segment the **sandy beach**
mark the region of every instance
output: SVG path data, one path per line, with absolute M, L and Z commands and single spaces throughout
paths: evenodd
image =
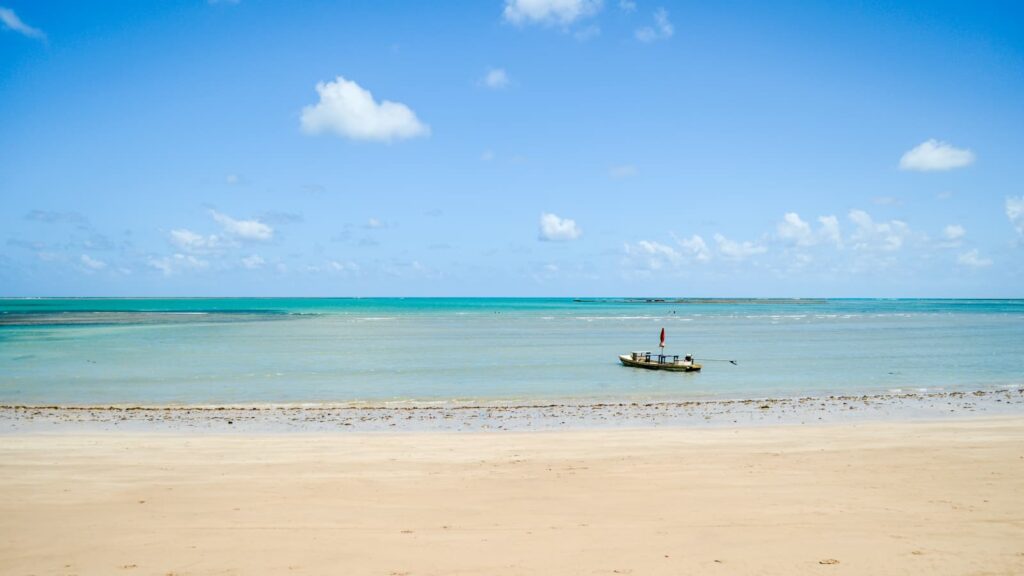
M 673 574 L 1020 574 L 1024 566 L 1024 418 L 991 416 L 973 420 L 769 426 L 735 428 L 595 429 L 534 432 L 278 433 L 236 435 L 203 433 L 10 434 L 0 437 L 0 573 L 5 574 Z

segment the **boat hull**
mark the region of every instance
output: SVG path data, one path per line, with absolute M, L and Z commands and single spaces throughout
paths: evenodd
M 619 358 L 623 365 L 633 367 L 654 370 L 659 370 L 681 372 L 697 372 L 701 370 L 702 366 L 696 363 L 684 364 L 649 362 L 641 360 L 635 360 L 629 355 L 620 355 Z

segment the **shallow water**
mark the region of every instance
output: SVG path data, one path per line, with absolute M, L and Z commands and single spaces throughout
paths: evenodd
M 918 391 L 991 389 L 1024 383 L 1024 300 L 700 300 L 653 302 L 640 300 L 490 299 L 0 299 L 0 404 L 169 404 L 592 401 L 778 397 Z M 661 327 L 666 328 L 669 354 L 693 353 L 706 366 L 700 374 L 663 373 L 623 368 L 616 355 L 635 350 L 656 350 Z

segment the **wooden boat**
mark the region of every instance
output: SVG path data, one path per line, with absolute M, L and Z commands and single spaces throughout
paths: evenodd
M 626 366 L 656 370 L 661 370 L 685 372 L 695 372 L 701 370 L 702 365 L 695 362 L 691 355 L 687 355 L 682 359 L 677 355 L 653 354 L 650 352 L 633 352 L 630 354 L 624 354 L 619 356 L 620 361 Z

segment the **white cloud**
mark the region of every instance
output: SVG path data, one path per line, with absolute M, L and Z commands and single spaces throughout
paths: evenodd
M 842 238 L 838 219 L 833 215 L 818 217 L 819 227 L 815 230 L 795 212 L 789 212 L 784 215 L 783 221 L 777 224 L 776 231 L 777 238 L 799 247 L 809 247 L 821 244 L 831 244 L 837 247 L 842 247 Z
M 214 220 L 220 224 L 226 233 L 234 237 L 245 240 L 249 240 L 264 241 L 272 239 L 274 232 L 272 227 L 256 219 L 250 220 L 237 220 L 227 215 L 211 210 L 210 213 Z
M 554 24 L 567 25 L 581 18 L 592 16 L 601 10 L 602 4 L 601 0 L 506 0 L 503 16 L 506 21 L 518 25 L 529 23 Z
M 353 262 L 349 262 L 331 261 L 329 264 L 329 268 L 334 271 L 338 272 L 355 273 L 359 272 L 360 268 L 357 264 Z
M 565 241 L 577 239 L 582 233 L 582 231 L 573 220 L 566 218 L 561 218 L 554 214 L 548 213 L 542 213 L 540 217 L 539 232 L 539 239 L 543 241 Z
M 631 265 L 653 271 L 659 270 L 668 266 L 675 267 L 682 263 L 682 257 L 675 249 L 670 246 L 653 241 L 642 240 L 634 244 L 625 244 L 624 249 Z
M 242 259 L 241 262 L 245 268 L 250 269 L 258 269 L 264 267 L 265 261 L 259 254 L 253 254 Z
M 481 153 L 480 159 L 485 162 L 490 162 L 494 160 L 496 156 L 494 152 L 488 149 Z
M 370 218 L 364 228 L 371 229 L 383 229 L 388 227 L 387 223 L 383 222 L 376 218 Z
M 316 105 L 304 107 L 301 116 L 301 127 L 306 133 L 315 134 L 330 132 L 356 140 L 389 141 L 430 135 L 430 128 L 419 120 L 414 112 L 404 104 L 385 100 L 377 103 L 370 92 L 354 82 L 339 76 L 332 82 L 319 82 L 316 87 L 320 100 Z
M 493 90 L 496 90 L 504 88 L 508 86 L 510 82 L 507 72 L 501 68 L 492 68 L 486 73 L 481 82 L 485 86 Z
M 647 43 L 670 38 L 674 35 L 674 27 L 668 17 L 668 12 L 663 8 L 658 8 L 654 14 L 654 25 L 640 28 L 635 31 L 635 36 L 639 41 Z
M 961 246 L 962 242 L 966 235 L 966 231 L 963 226 L 956 224 L 951 224 L 944 227 L 942 231 L 942 240 L 936 244 L 937 247 L 944 248 L 955 248 Z
M 968 149 L 959 149 L 947 143 L 934 139 L 930 139 L 908 151 L 901 157 L 900 166 L 901 170 L 924 171 L 943 171 L 968 166 L 974 162 L 976 156 Z
M 972 249 L 959 255 L 957 259 L 957 263 L 963 266 L 978 268 L 991 266 L 993 260 L 982 257 L 977 249 Z
M 677 243 L 694 259 L 698 261 L 705 262 L 711 259 L 711 253 L 706 243 L 701 236 L 695 234 L 687 239 L 677 239 Z
M 794 243 L 799 246 L 809 246 L 815 243 L 814 235 L 809 224 L 801 219 L 797 213 L 793 212 L 789 212 L 784 215 L 784 220 L 777 225 L 777 233 L 780 238 Z
M 193 253 L 204 253 L 218 250 L 226 246 L 225 240 L 216 235 L 204 236 L 187 229 L 175 229 L 170 232 L 171 242 L 181 250 Z
M 947 225 L 943 231 L 943 235 L 947 241 L 959 241 L 965 236 L 966 232 L 965 228 L 960 225 Z
M 729 259 L 736 260 L 742 260 L 752 256 L 767 252 L 767 247 L 748 241 L 740 242 L 730 240 L 721 234 L 716 233 L 714 237 L 720 254 Z
M 703 238 L 696 234 L 688 238 L 679 239 L 673 236 L 680 249 L 656 241 L 642 240 L 632 244 L 628 243 L 624 244 L 624 250 L 627 257 L 626 263 L 629 267 L 643 269 L 649 271 L 656 271 L 664 269 L 675 269 L 689 262 L 708 262 L 711 258 L 711 252 Z
M 637 169 L 635 165 L 629 164 L 623 164 L 621 165 L 615 165 L 610 167 L 609 172 L 609 176 L 616 179 L 631 177 L 637 174 Z
M 24 23 L 16 14 L 13 10 L 6 8 L 0 7 L 0 20 L 5 28 L 17 32 L 27 37 L 45 41 L 46 37 L 45 33 Z
M 192 255 L 177 253 L 172 256 L 159 258 L 150 258 L 147 264 L 151 267 L 161 271 L 165 276 L 170 276 L 177 273 L 188 270 L 193 270 L 204 269 L 208 267 L 209 263 Z
M 632 0 L 620 0 L 618 4 L 620 9 L 625 12 L 634 12 L 637 7 L 636 2 Z
M 107 263 L 103 261 L 93 258 L 83 253 L 80 257 L 80 261 L 88 270 L 92 271 L 96 271 L 101 270 L 107 267 Z
M 1008 197 L 1005 202 L 1005 209 L 1007 217 L 1020 235 L 1024 236 L 1024 196 L 1019 197 Z
M 854 245 L 854 249 L 863 250 L 897 251 L 903 247 L 905 240 L 910 236 L 910 230 L 906 223 L 898 220 L 893 220 L 886 222 L 875 222 L 870 215 L 861 210 L 850 210 L 849 217 L 856 227 L 850 238 Z
M 830 215 L 828 216 L 822 216 L 818 218 L 820 225 L 819 233 L 825 242 L 831 243 L 840 248 L 843 244 L 840 229 L 839 222 L 836 216 Z

